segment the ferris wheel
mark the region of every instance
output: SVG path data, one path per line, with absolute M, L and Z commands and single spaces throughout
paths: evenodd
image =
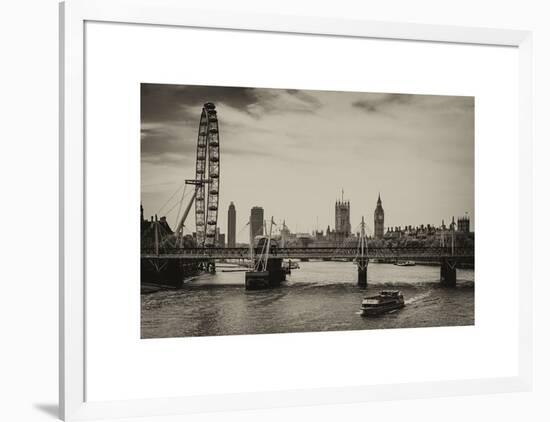
M 198 247 L 211 247 L 215 245 L 218 215 L 219 195 L 220 158 L 219 143 L 219 131 L 217 114 L 215 106 L 212 102 L 204 103 L 200 120 L 197 146 L 195 183 L 195 204 L 196 238 Z
M 219 198 L 219 163 L 220 157 L 218 119 L 214 103 L 209 102 L 204 104 L 201 115 L 199 127 L 196 158 L 195 179 L 186 180 L 185 185 L 194 185 L 194 192 L 175 230 L 175 245 L 181 247 L 183 243 L 183 228 L 193 203 L 195 203 L 196 243 L 198 247 L 215 247 L 217 227 Z

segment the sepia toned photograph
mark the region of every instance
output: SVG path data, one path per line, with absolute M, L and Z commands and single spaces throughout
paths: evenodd
M 475 325 L 474 245 L 475 241 L 475 173 L 474 169 L 475 97 L 458 96 L 328 91 L 141 83 L 141 171 L 140 238 L 141 339 L 158 338 L 456 326 Z

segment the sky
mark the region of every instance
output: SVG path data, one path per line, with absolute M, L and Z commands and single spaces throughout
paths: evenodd
M 214 102 L 218 113 L 220 137 L 220 197 L 218 225 L 223 233 L 227 233 L 227 210 L 231 200 L 235 204 L 237 215 L 237 242 L 248 242 L 246 225 L 252 206 L 263 206 L 266 220 L 272 215 L 279 228 L 284 219 L 291 232 L 309 232 L 334 227 L 334 202 L 342 197 L 351 203 L 351 228 L 357 230 L 363 215 L 370 234 L 373 230 L 374 211 L 379 192 L 385 212 L 385 226 L 449 223 L 452 216 L 469 215 L 474 229 L 474 97 L 326 91 L 154 84 L 141 84 L 141 198 L 145 216 L 165 215 L 171 225 L 175 227 L 181 201 L 184 209 L 192 195 L 191 186 L 185 187 L 184 180 L 195 178 L 195 158 L 199 122 L 203 103 Z M 193 208 L 186 222 L 187 232 L 195 231 Z

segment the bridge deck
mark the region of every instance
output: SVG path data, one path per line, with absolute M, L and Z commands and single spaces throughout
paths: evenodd
M 450 258 L 460 260 L 474 259 L 474 248 L 438 248 L 411 248 L 401 247 L 399 248 L 368 248 L 365 255 L 370 259 L 429 260 L 438 260 L 444 258 Z M 174 259 L 197 260 L 222 259 L 250 259 L 250 252 L 249 248 L 190 248 L 186 249 L 173 249 L 161 251 L 157 254 L 152 250 L 142 250 L 141 257 L 147 259 Z M 270 257 L 288 259 L 352 259 L 358 257 L 358 251 L 356 247 L 337 248 L 333 247 L 290 247 L 288 248 L 274 248 L 270 253 Z M 257 257 L 261 254 L 261 249 L 256 249 L 254 252 Z

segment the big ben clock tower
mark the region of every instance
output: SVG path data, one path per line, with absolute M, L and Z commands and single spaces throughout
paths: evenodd
M 374 212 L 374 223 L 375 239 L 383 239 L 384 233 L 384 211 L 382 207 L 382 202 L 379 194 L 376 208 Z

